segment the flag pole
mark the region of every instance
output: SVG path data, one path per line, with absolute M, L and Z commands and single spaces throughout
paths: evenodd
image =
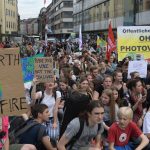
M 83 50 L 82 49 L 82 29 L 80 28 L 82 28 L 80 23 L 79 32 L 79 51 Z

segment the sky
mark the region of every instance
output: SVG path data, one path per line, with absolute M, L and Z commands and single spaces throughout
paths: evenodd
M 37 18 L 40 12 L 41 8 L 45 6 L 46 7 L 50 4 L 52 0 L 46 0 L 46 4 L 44 6 L 44 0 L 18 0 L 18 9 L 20 16 L 21 19 L 36 18 Z

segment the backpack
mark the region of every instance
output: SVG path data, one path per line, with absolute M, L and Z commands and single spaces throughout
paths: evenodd
M 23 123 L 21 123 L 23 124 L 15 128 L 10 132 L 9 133 L 10 144 L 19 144 L 20 140 L 20 137 L 18 137 L 33 127 L 40 124 L 40 123 L 33 121 L 30 120 L 32 119 L 30 119 L 28 120 Z M 39 130 L 38 137 L 38 143 L 36 144 L 39 144 L 41 140 L 43 134 L 45 130 L 43 130 L 42 125 Z M 28 123 L 30 121 L 32 122 Z
M 82 133 L 84 126 L 85 121 L 81 118 L 79 116 L 80 128 L 77 134 L 74 136 L 72 138 L 67 145 L 68 148 L 69 146 L 68 150 L 72 150 L 72 148 L 77 140 L 79 139 Z M 97 131 L 98 133 L 101 127 L 101 123 L 99 123 L 98 125 L 98 129 Z

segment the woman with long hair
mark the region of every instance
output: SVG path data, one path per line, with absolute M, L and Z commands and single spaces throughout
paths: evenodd
M 104 89 L 110 89 L 112 85 L 113 80 L 112 76 L 108 75 L 105 75 L 104 77 L 103 84 L 99 84 L 101 83 L 95 85 L 94 91 L 93 94 L 93 99 L 95 100 L 99 100 L 100 97 Z
M 123 79 L 122 72 L 119 70 L 118 70 L 114 72 L 113 79 L 113 86 L 115 87 L 119 90 L 119 94 L 120 98 L 123 98 L 124 94 L 127 90 L 126 83 L 125 83 L 121 80 Z
M 130 95 L 129 99 L 132 109 L 134 113 L 133 117 L 133 121 L 140 127 L 142 126 L 143 116 L 143 109 L 144 111 L 143 105 L 146 101 L 146 96 L 147 94 L 145 89 L 144 88 L 140 79 L 133 79 L 135 80 L 131 80 L 127 85 L 127 86 L 129 90 Z

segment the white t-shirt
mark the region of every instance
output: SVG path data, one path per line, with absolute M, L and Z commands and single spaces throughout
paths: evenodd
M 150 111 L 148 111 L 145 116 L 144 118 L 143 125 L 143 133 L 145 134 L 146 132 L 146 134 L 149 133 L 150 133 Z
M 47 95 L 45 91 L 44 93 L 44 97 L 41 103 L 42 104 L 46 104 L 48 107 L 50 113 L 50 117 L 53 117 L 53 111 L 55 104 L 55 97 L 51 95 Z M 56 91 L 56 98 L 61 98 L 61 94 L 60 91 Z M 40 96 L 42 96 L 42 92 L 40 90 L 39 94 L 40 92 Z

